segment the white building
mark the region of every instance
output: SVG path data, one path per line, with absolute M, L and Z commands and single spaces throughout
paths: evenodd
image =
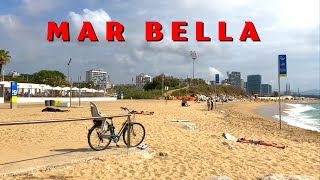
M 16 71 L 13 71 L 7 74 L 9 75 L 7 76 L 18 77 L 20 76 L 20 73 Z
M 94 86 L 100 86 L 101 88 L 105 88 L 107 83 L 107 72 L 100 70 L 95 70 L 91 69 L 93 70 L 86 71 L 86 82 L 89 83 L 93 80 Z
M 136 76 L 136 87 L 140 89 L 144 89 L 143 88 L 145 84 L 145 83 L 149 82 L 153 81 L 152 80 L 151 76 L 150 76 L 146 74 L 142 73 Z

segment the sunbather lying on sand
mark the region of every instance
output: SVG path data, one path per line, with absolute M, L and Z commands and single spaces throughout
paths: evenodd
M 65 110 L 57 109 L 49 107 L 47 107 L 41 111 L 44 112 L 70 112 L 70 110 Z
M 249 139 L 251 140 L 247 140 L 246 138 L 241 138 L 237 140 L 237 142 L 246 143 L 248 143 L 258 145 L 270 146 L 278 148 L 281 148 L 283 149 L 287 146 L 281 145 L 279 145 L 275 143 L 271 142 L 271 143 L 263 141 L 256 141 Z
M 155 112 L 151 112 L 145 111 L 147 112 L 141 111 L 132 111 L 132 113 L 137 114 L 149 115 L 153 115 L 154 113 Z

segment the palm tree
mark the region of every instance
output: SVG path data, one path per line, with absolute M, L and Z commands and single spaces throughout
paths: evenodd
M 10 54 L 9 56 L 9 51 L 1 50 L 0 51 L 0 81 L 2 81 L 2 72 L 3 74 L 2 66 L 9 63 L 11 58 Z

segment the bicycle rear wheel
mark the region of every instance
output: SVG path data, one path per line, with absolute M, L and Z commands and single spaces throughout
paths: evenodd
M 101 125 L 96 124 L 89 130 L 88 135 L 88 143 L 90 147 L 94 150 L 98 151 L 106 149 L 109 145 L 111 141 L 110 134 L 111 136 L 111 133 L 109 129 L 107 130 L 102 130 Z
M 128 134 L 126 133 L 130 132 L 130 147 L 135 147 L 141 144 L 143 141 L 145 137 L 145 129 L 143 125 L 139 123 L 133 122 L 135 123 L 131 123 L 131 127 L 129 131 L 128 128 L 128 124 L 127 126 L 124 130 L 123 135 L 123 139 L 125 144 L 127 145 L 128 142 L 128 138 L 127 140 Z

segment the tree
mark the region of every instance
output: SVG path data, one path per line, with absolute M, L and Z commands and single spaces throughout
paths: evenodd
M 0 81 L 2 81 L 2 75 L 3 71 L 2 69 L 3 65 L 4 65 L 9 63 L 11 59 L 11 55 L 10 57 L 9 52 L 10 51 L 0 50 Z
M 42 70 L 38 72 L 33 74 L 34 82 L 38 84 L 47 84 L 53 86 L 58 86 L 65 85 L 67 84 L 65 80 L 65 75 L 62 73 L 58 71 L 44 70 Z
M 147 91 L 156 89 L 161 90 L 162 88 L 162 80 L 164 76 L 164 86 L 167 86 L 171 88 L 178 88 L 179 84 L 179 79 L 175 78 L 172 76 L 167 76 L 163 74 L 159 74 L 161 75 L 155 76 L 152 80 L 152 82 L 149 82 L 144 85 L 144 90 L 148 90 Z
M 279 95 L 277 91 L 275 91 L 272 93 L 274 97 L 278 97 L 278 95 Z

